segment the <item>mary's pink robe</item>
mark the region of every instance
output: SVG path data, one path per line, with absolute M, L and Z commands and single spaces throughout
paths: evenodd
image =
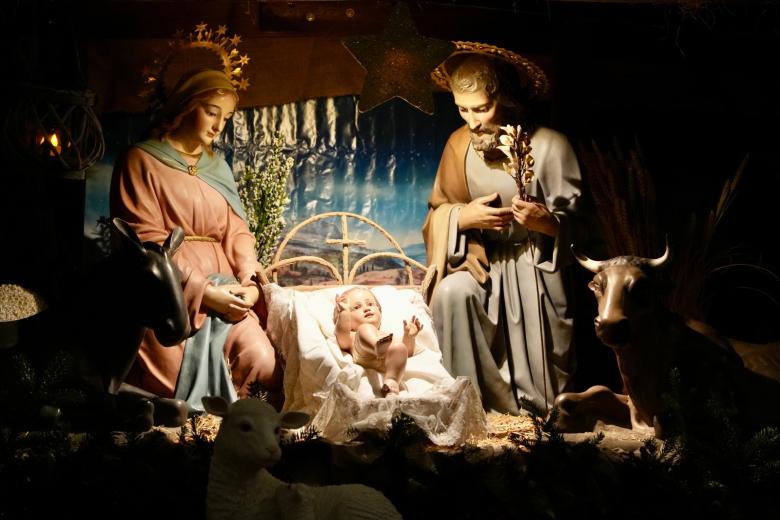
M 222 195 L 198 177 L 169 167 L 138 147 L 131 147 L 115 167 L 111 187 L 111 215 L 128 221 L 142 241 L 151 241 L 161 244 L 175 226 L 181 226 L 188 237 L 210 237 L 217 241 L 185 240 L 173 258 L 181 270 L 184 295 L 188 308 L 193 332 L 199 328 L 207 315 L 201 304 L 205 287 L 212 282 L 207 279 L 210 274 L 219 273 L 236 277 L 243 286 L 257 284 L 252 277 L 260 267 L 254 249 L 254 238 L 244 220 L 235 213 Z M 239 396 L 246 396 L 248 384 L 258 378 L 268 385 L 274 371 L 275 361 L 274 352 L 255 312 L 250 311 L 246 318 L 231 327 L 224 349 L 226 361 Z M 173 397 L 184 353 L 185 343 L 170 347 L 161 346 L 151 331 L 147 330 L 127 382 L 163 397 Z M 257 305 L 263 305 L 262 295 Z

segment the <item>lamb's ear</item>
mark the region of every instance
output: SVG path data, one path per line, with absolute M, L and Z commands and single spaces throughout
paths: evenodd
M 229 404 L 224 398 L 217 396 L 203 396 L 201 400 L 205 410 L 210 414 L 225 418 L 228 414 Z
M 280 427 L 286 429 L 295 429 L 306 425 L 310 420 L 311 418 L 308 413 L 291 411 L 285 413 L 280 416 Z

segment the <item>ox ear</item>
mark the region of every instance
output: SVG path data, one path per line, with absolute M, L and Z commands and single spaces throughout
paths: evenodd
M 166 239 L 163 244 L 163 248 L 168 252 L 169 256 L 173 256 L 184 240 L 185 236 L 184 232 L 182 228 L 177 226 Z
M 287 429 L 294 429 L 299 428 L 305 426 L 309 422 L 310 418 L 309 414 L 302 412 L 291 411 L 285 413 L 280 416 L 280 427 Z
M 123 220 L 116 217 L 112 219 L 113 226 L 117 233 L 120 239 L 121 247 L 124 248 L 141 253 L 145 253 L 145 249 L 139 238 L 131 226 Z
M 598 273 L 601 269 L 604 261 L 599 261 L 593 260 L 584 255 L 580 254 L 577 249 L 575 244 L 571 244 L 570 248 L 573 255 L 580 265 L 586 269 L 594 273 Z
M 206 412 L 210 414 L 225 418 L 229 412 L 229 403 L 223 398 L 219 396 L 203 396 L 201 399 L 203 405 Z

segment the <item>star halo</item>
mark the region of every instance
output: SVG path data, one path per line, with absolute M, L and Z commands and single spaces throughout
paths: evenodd
M 237 49 L 242 40 L 238 34 L 228 38 L 226 25 L 219 25 L 216 30 L 210 29 L 208 24 L 202 22 L 195 26 L 195 30 L 186 36 L 181 28 L 176 31 L 173 39 L 169 41 L 167 49 L 163 49 L 163 54 L 155 57 L 151 66 L 146 66 L 142 71 L 144 87 L 140 95 L 148 100 L 152 109 L 158 108 L 164 104 L 168 94 L 165 78 L 171 63 L 177 56 L 195 50 L 203 50 L 210 51 L 221 65 L 224 73 L 233 86 L 238 90 L 246 90 L 249 86 L 249 80 L 242 76 L 243 69 L 250 61 L 248 54 L 241 55 Z

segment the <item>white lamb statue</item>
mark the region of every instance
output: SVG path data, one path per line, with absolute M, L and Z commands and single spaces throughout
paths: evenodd
M 269 404 L 257 399 L 242 399 L 230 405 L 221 397 L 204 397 L 202 401 L 207 412 L 224 418 L 215 441 L 210 469 L 207 495 L 206 514 L 208 520 L 315 519 L 401 519 L 400 515 L 390 501 L 380 492 L 368 486 L 356 484 L 315 487 L 302 484 L 289 484 L 274 477 L 265 469 L 281 459 L 281 451 L 279 446 L 280 428 L 299 428 L 310 420 L 307 414 L 292 411 L 280 416 Z

